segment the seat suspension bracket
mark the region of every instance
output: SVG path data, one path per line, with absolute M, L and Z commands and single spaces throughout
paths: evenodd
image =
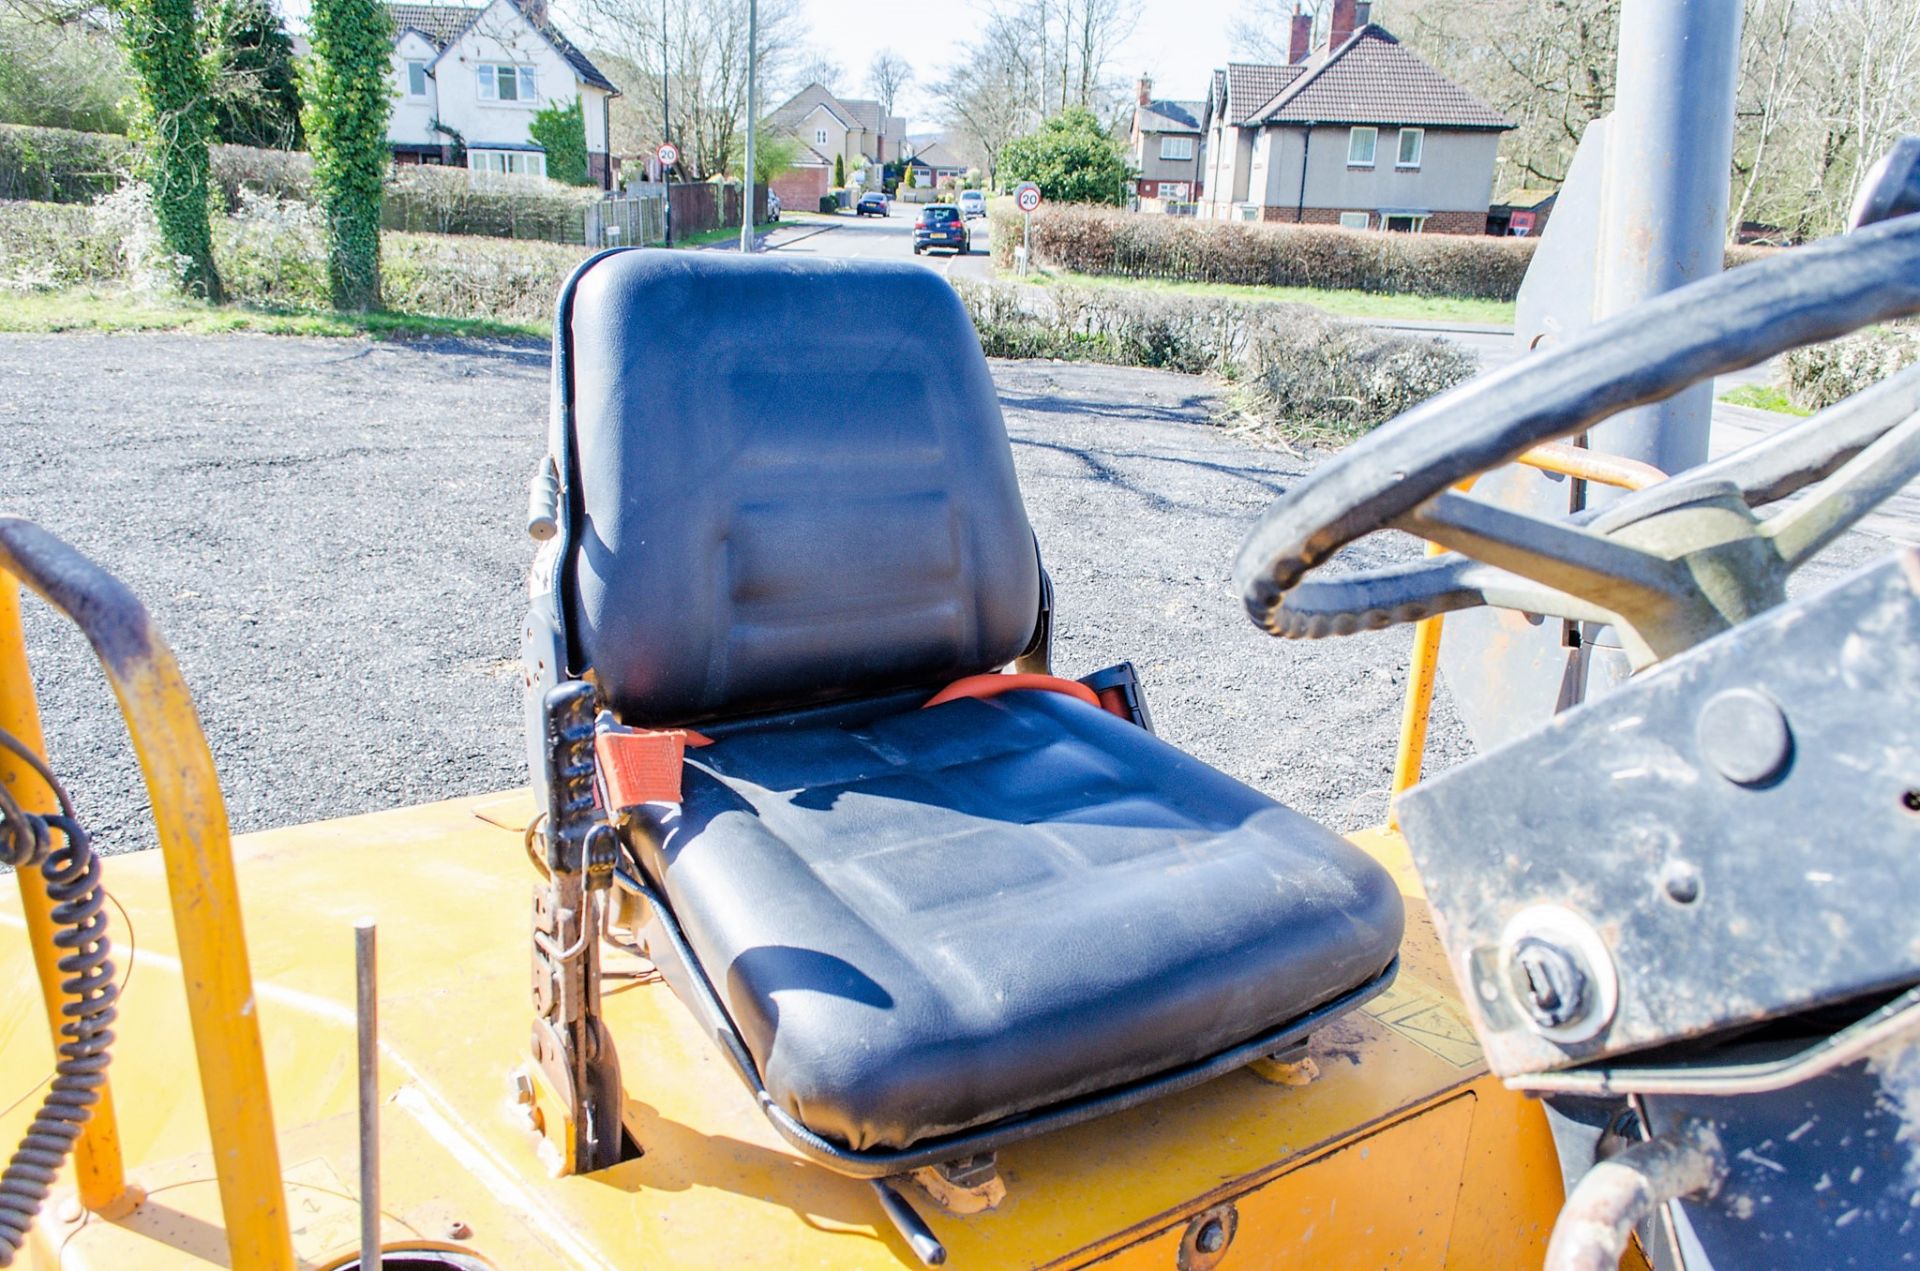
M 535 885 L 533 901 L 533 1079 L 528 1093 L 534 1105 L 534 1121 L 558 1159 L 551 1162 L 561 1175 L 606 1169 L 623 1158 L 622 1095 L 618 1058 L 601 1017 L 598 914 L 613 876 L 618 842 L 596 799 L 593 687 L 573 680 L 554 688 L 544 699 L 548 805 L 544 818 L 544 877 Z

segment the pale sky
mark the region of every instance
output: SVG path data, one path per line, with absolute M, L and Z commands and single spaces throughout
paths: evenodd
M 865 70 L 873 54 L 884 46 L 896 49 L 914 69 L 916 82 L 905 93 L 904 107 L 914 133 L 937 128 L 927 88 L 942 70 L 958 61 L 963 47 L 979 29 L 990 6 L 986 0 L 800 0 L 814 46 L 846 69 L 849 91 L 865 94 Z M 1130 82 L 1144 71 L 1153 77 L 1156 97 L 1203 99 L 1211 70 L 1225 62 L 1229 53 L 1228 28 L 1241 0 L 1144 0 L 1139 25 L 1116 60 L 1116 70 Z

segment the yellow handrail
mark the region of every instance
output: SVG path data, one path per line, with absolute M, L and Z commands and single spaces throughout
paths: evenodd
M 1391 801 L 1420 781 L 1430 713 L 1437 673 L 1443 618 L 1436 616 L 1416 622 L 1409 667 L 1409 680 L 1389 804 L 1388 827 L 1398 829 L 1398 820 Z M 1667 474 L 1653 465 L 1556 441 L 1535 447 L 1519 456 L 1516 462 L 1539 470 L 1631 490 L 1643 489 L 1667 479 Z M 1446 549 L 1429 542 L 1427 555 L 1437 555 Z M 1472 478 L 1458 486 L 1463 491 L 1472 487 Z
M 117 698 L 147 785 L 167 881 L 232 1267 L 292 1271 L 294 1260 L 224 803 L 205 736 L 175 658 L 131 590 L 54 536 L 18 516 L 0 518 L 0 675 L 0 701 L 7 703 L 3 718 L 19 721 L 32 711 L 33 691 L 19 635 L 16 578 L 83 631 L 98 657 Z M 82 1173 L 96 1173 L 94 1200 L 125 1192 L 111 1114 L 98 1131 L 94 1115 Z M 35 956 L 42 957 L 42 935 L 35 930 Z

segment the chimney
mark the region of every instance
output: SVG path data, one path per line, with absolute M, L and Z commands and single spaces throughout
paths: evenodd
M 1356 9 L 1355 29 L 1363 28 L 1371 23 L 1371 0 L 1357 0 Z
M 1311 11 L 1297 11 L 1292 15 L 1289 50 L 1288 64 L 1298 64 L 1304 62 L 1311 51 L 1311 41 L 1314 19 Z
M 1142 108 L 1150 105 L 1152 98 L 1152 81 L 1150 77 L 1142 74 L 1137 83 L 1137 102 Z
M 537 27 L 545 27 L 548 22 L 548 5 L 547 0 L 520 0 L 519 6 L 526 17 Z
M 1356 0 L 1334 0 L 1330 22 L 1327 49 L 1329 53 L 1341 47 L 1352 35 L 1356 27 Z

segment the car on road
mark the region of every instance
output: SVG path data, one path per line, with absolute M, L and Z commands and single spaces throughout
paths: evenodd
M 890 216 L 890 201 L 887 195 L 880 191 L 872 191 L 862 195 L 855 206 L 856 214 L 861 216 L 872 215 Z
M 961 193 L 956 202 L 965 219 L 984 218 L 987 214 L 986 198 L 982 190 L 969 190 Z
M 916 255 L 936 247 L 948 247 L 961 256 L 971 253 L 970 233 L 959 208 L 952 204 L 929 204 L 924 207 L 915 222 L 913 234 L 913 250 Z

